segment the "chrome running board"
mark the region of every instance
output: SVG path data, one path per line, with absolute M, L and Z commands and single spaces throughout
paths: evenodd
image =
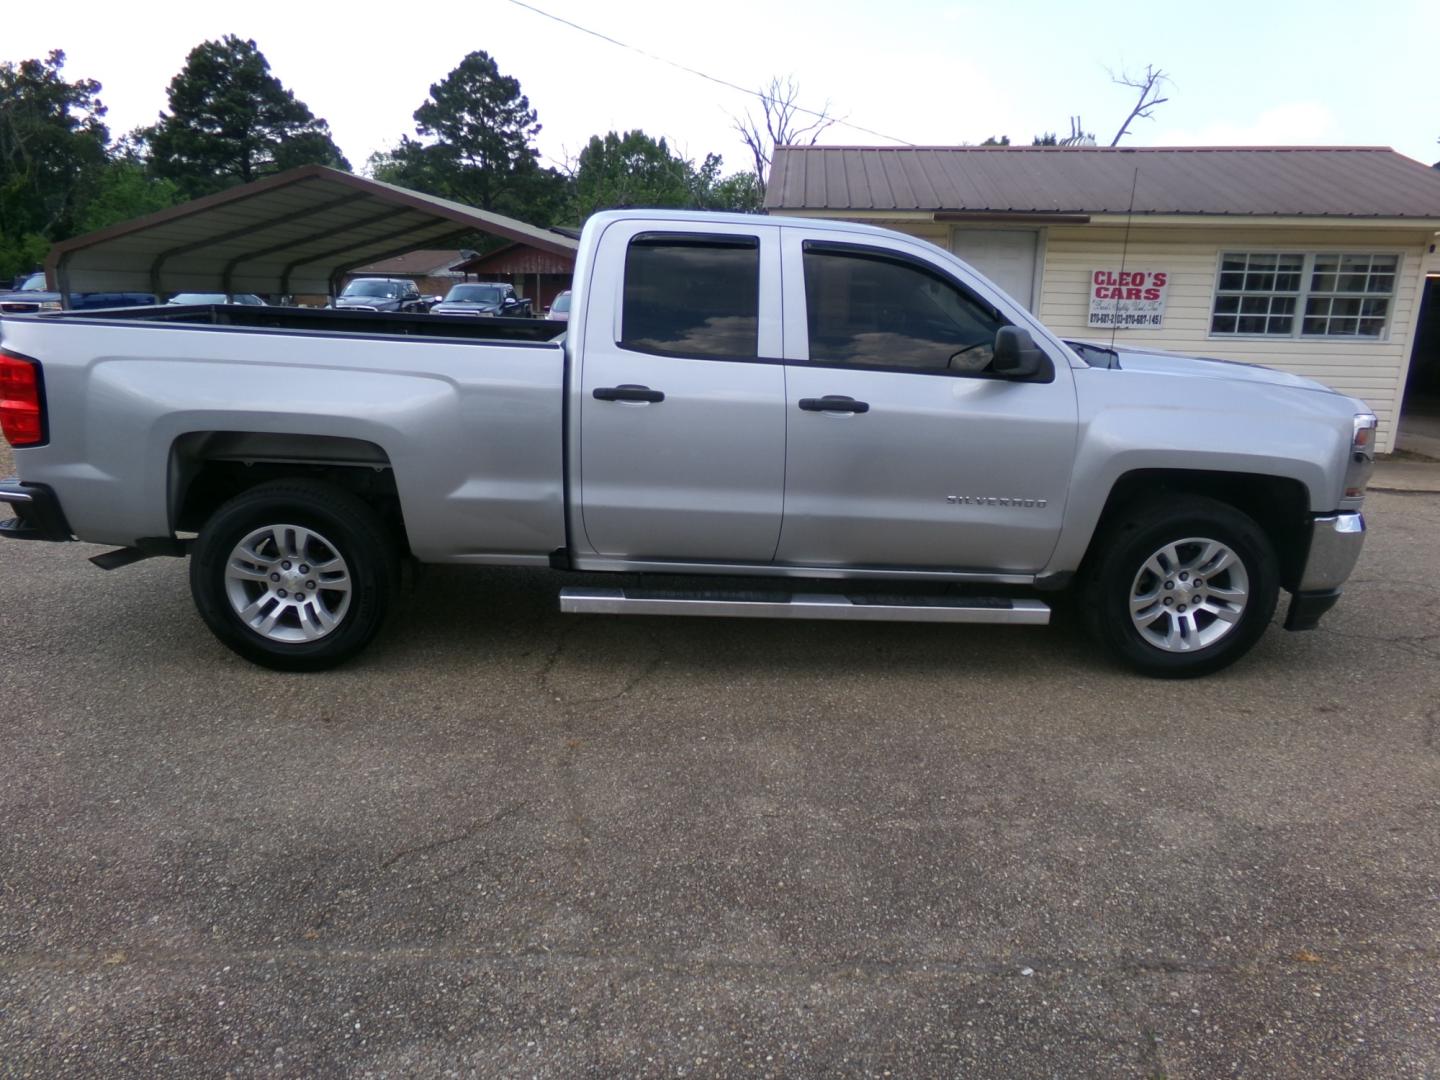
M 1039 600 L 1002 598 L 853 595 L 818 593 L 760 593 L 720 590 L 695 592 L 574 587 L 561 589 L 560 606 L 563 613 L 698 616 L 725 617 L 1032 625 L 1048 625 L 1051 608 Z

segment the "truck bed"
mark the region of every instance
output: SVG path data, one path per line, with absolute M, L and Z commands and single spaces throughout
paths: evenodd
M 54 489 L 74 535 L 89 542 L 131 546 L 146 538 L 170 536 L 183 516 L 187 478 L 203 473 L 209 460 L 319 462 L 391 473 L 412 552 L 424 561 L 548 564 L 548 553 L 565 545 L 563 497 L 564 323 L 527 319 L 473 318 L 231 305 L 168 306 L 26 315 L 0 318 L 0 345 L 42 366 L 49 435 L 44 444 L 16 452 L 21 476 Z

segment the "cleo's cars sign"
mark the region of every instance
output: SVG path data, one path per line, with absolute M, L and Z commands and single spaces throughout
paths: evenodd
M 1145 329 L 1158 329 L 1162 327 L 1167 298 L 1169 274 L 1164 271 L 1142 270 L 1097 270 L 1091 273 L 1088 326 Z

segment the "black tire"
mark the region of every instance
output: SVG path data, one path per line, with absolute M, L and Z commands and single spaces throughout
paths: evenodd
M 276 670 L 309 671 L 336 666 L 360 652 L 380 629 L 397 587 L 399 559 L 394 541 L 375 510 L 351 493 L 329 484 L 299 479 L 274 481 L 255 486 L 223 504 L 204 525 L 191 551 L 190 578 L 192 594 L 201 617 L 221 642 L 246 659 Z M 227 570 L 237 545 L 258 530 L 280 525 L 295 526 L 315 533 L 342 559 L 350 587 L 345 605 L 334 625 L 315 640 L 277 641 L 246 624 L 231 599 Z M 324 581 L 310 581 L 312 603 L 328 603 L 327 612 L 338 607 L 339 592 L 324 589 Z M 304 621 L 297 609 L 283 612 L 272 634 L 292 623 L 298 628 Z M 257 596 L 272 586 L 241 584 Z
M 1177 496 L 1161 501 L 1138 505 L 1126 511 L 1097 538 L 1082 591 L 1082 606 L 1088 627 L 1114 657 L 1143 674 L 1164 678 L 1188 678 L 1214 673 L 1244 656 L 1264 633 L 1274 615 L 1279 593 L 1279 566 L 1271 542 L 1252 518 L 1226 503 L 1199 496 Z M 1216 640 L 1207 644 L 1192 636 L 1187 651 L 1173 651 L 1148 640 L 1130 613 L 1132 590 L 1151 579 L 1140 577 L 1149 559 L 1167 545 L 1202 537 L 1226 546 L 1238 557 L 1239 573 L 1245 574 L 1248 595 L 1234 623 L 1210 615 L 1210 606 L 1233 608 L 1230 602 L 1209 598 L 1189 616 L 1190 633 L 1203 620 L 1202 635 L 1211 625 L 1221 625 Z M 1184 610 L 1172 601 L 1145 629 L 1160 637 L 1171 631 L 1186 638 L 1173 611 Z M 1189 587 L 1175 576 L 1154 586 L 1162 604 L 1171 586 Z M 1217 590 L 1239 580 L 1221 570 Z M 1182 555 L 1200 550 L 1199 544 L 1180 549 Z

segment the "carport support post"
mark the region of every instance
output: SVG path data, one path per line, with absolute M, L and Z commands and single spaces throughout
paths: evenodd
M 61 305 L 63 310 L 70 310 L 72 306 L 70 298 L 70 278 L 68 268 L 68 263 L 70 254 L 67 250 L 60 258 L 56 267 L 55 282 L 56 288 L 61 297 Z

